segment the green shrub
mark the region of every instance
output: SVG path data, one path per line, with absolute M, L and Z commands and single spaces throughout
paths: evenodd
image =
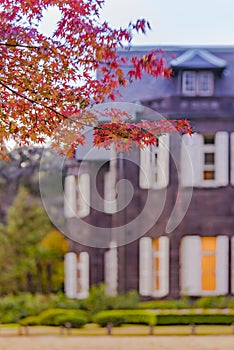
M 55 317 L 55 325 L 60 326 L 67 326 L 68 324 L 73 328 L 81 328 L 86 324 L 88 323 L 88 318 L 85 317 L 79 314 L 69 312 L 63 315 L 59 315 Z
M 93 314 L 97 313 L 97 312 L 111 308 L 111 301 L 110 297 L 105 295 L 105 289 L 104 284 L 99 284 L 101 285 L 95 285 L 91 286 L 89 294 L 89 296 L 81 301 L 81 308 Z
M 156 316 L 153 312 L 141 310 L 113 310 L 109 311 L 103 311 L 94 316 L 93 321 L 103 327 L 107 325 L 108 323 L 112 323 L 114 327 L 115 326 L 119 326 L 123 324 L 141 324 L 154 325 L 156 322 Z
M 36 316 L 32 316 L 21 319 L 19 322 L 22 325 L 46 325 L 51 326 L 66 325 L 66 323 L 70 323 L 72 327 L 78 328 L 81 327 L 90 321 L 86 312 L 82 310 L 56 309 L 49 309 L 42 312 L 38 315 Z
M 37 316 L 29 316 L 24 318 L 20 320 L 19 319 L 19 324 L 22 326 L 27 326 L 25 325 L 32 326 L 40 325 L 40 318 Z
M 80 317 L 86 320 L 86 324 L 88 321 L 88 317 L 86 312 L 82 310 L 78 310 L 60 309 L 48 309 L 39 314 L 38 317 L 40 320 L 40 324 L 43 325 L 57 325 L 57 320 L 59 316 L 65 317 L 65 316 L 69 318 L 70 317 L 72 318 L 73 316 Z
M 229 325 L 233 323 L 234 323 L 234 314 L 158 314 L 157 319 L 157 325 L 187 325 L 191 324 L 202 325 Z
M 155 313 L 149 311 L 139 310 L 127 310 L 126 314 L 124 311 L 125 317 L 125 323 L 130 324 L 138 324 L 155 325 L 157 316 L 156 315 Z
M 140 300 L 139 294 L 136 291 L 132 290 L 124 294 L 120 294 L 113 297 L 109 297 L 111 302 L 111 308 L 114 309 L 138 309 Z
M 234 297 L 230 297 L 229 299 L 228 297 L 227 308 L 233 308 L 234 310 Z
M 205 296 L 207 297 L 202 297 L 195 301 L 194 306 L 196 308 L 226 308 L 228 305 L 228 298 L 223 296 Z
M 122 312 L 117 311 L 119 310 L 114 310 L 112 311 L 102 311 L 96 314 L 93 318 L 93 322 L 98 324 L 99 326 L 103 327 L 107 326 L 108 323 L 111 323 L 112 325 L 117 327 L 123 324 L 124 324 L 125 319 Z
M 184 309 L 191 308 L 191 305 L 188 297 L 185 297 L 178 300 L 155 300 L 142 302 L 139 304 L 139 308 L 142 309 Z
M 80 301 L 72 299 L 68 299 L 63 293 L 46 295 L 38 294 L 23 293 L 15 296 L 10 295 L 0 298 L 0 323 L 13 323 L 17 322 L 22 318 L 29 316 L 37 315 L 44 310 L 51 308 L 76 309 L 80 309 Z
M 90 290 L 89 296 L 85 299 L 80 302 L 81 308 L 91 313 L 91 314 L 95 314 L 101 311 L 107 310 L 120 309 L 134 309 L 138 308 L 140 299 L 138 293 L 135 291 L 130 291 L 125 294 L 122 294 L 114 296 L 109 296 L 105 294 L 105 284 L 100 284 L 98 285 L 93 285 Z

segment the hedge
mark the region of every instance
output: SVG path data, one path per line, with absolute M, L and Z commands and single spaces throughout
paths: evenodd
M 188 297 L 177 300 L 156 300 L 146 301 L 139 303 L 139 308 L 142 309 L 166 309 L 166 310 L 171 309 L 187 309 L 191 308 L 191 305 L 189 299 L 187 298 Z
M 35 316 L 31 316 L 24 318 L 19 321 L 19 324 L 24 325 L 37 325 L 60 326 L 64 326 L 69 323 L 71 327 L 75 328 L 79 328 L 83 326 L 88 323 L 89 319 L 88 314 L 84 311 L 80 310 L 58 309 L 47 309 L 49 310 L 42 311 L 39 315 Z
M 107 326 L 108 323 L 112 323 L 113 326 L 119 326 L 123 324 L 139 324 L 152 325 L 156 324 L 156 320 L 157 318 L 156 314 L 150 311 L 140 310 L 113 310 L 109 311 L 102 311 L 97 314 L 93 318 L 93 322 L 97 323 L 98 324 L 102 327 Z
M 176 314 L 172 313 L 162 314 L 157 314 L 150 311 L 142 310 L 112 310 L 110 311 L 103 311 L 98 313 L 93 319 L 93 321 L 103 327 L 110 323 L 114 326 L 119 326 L 123 324 L 135 324 L 158 325 L 187 325 L 191 324 L 200 325 L 227 325 L 234 324 L 234 313 L 221 314 L 223 313 L 201 314 Z
M 234 314 L 158 314 L 157 317 L 157 325 L 186 325 L 190 324 L 201 325 L 229 325 L 234 323 Z

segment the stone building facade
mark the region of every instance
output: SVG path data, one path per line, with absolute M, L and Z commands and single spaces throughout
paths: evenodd
M 181 296 L 229 295 L 234 293 L 234 48 L 174 47 L 163 48 L 174 72 L 171 79 L 154 79 L 145 75 L 142 80 L 133 83 L 123 90 L 119 102 L 130 102 L 136 107 L 133 114 L 135 119 L 157 119 L 160 115 L 168 119 L 189 119 L 194 129 L 194 136 L 169 134 L 159 136 L 157 146 L 142 150 L 134 149 L 129 153 L 116 157 L 114 151 L 97 151 L 85 157 L 87 149 L 76 153 L 76 157 L 67 164 L 65 183 L 65 213 L 70 229 L 70 251 L 65 258 L 65 269 L 66 273 L 65 288 L 68 296 L 82 298 L 88 295 L 90 285 L 105 282 L 107 294 L 121 293 L 134 289 L 144 298 L 177 298 Z M 121 54 L 128 56 L 132 53 L 142 55 L 151 48 L 145 47 L 137 47 Z M 119 186 L 117 196 L 115 184 L 122 180 L 123 184 Z

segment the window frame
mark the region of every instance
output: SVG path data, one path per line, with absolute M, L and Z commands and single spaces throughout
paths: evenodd
M 185 96 L 212 96 L 214 92 L 214 73 L 210 71 L 204 70 L 198 71 L 190 70 L 186 70 L 182 72 L 182 94 Z M 202 79 L 206 76 L 208 77 L 207 84 L 207 90 L 203 90 L 201 85 Z M 189 91 L 186 85 L 186 81 L 188 78 L 193 80 L 192 85 L 193 85 L 193 89 Z

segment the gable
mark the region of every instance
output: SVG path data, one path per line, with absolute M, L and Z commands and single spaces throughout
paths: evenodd
M 220 72 L 227 66 L 227 62 L 211 53 L 207 50 L 201 49 L 190 49 L 185 52 L 181 55 L 175 59 L 173 59 L 170 63 L 171 66 L 175 72 L 181 70 L 188 69 L 199 70 L 204 69 L 209 70 L 220 71 Z

